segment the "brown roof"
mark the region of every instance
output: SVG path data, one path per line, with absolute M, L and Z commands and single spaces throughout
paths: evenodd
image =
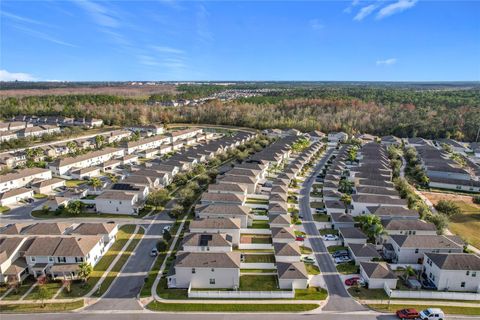
M 355 257 L 364 257 L 379 258 L 380 256 L 375 247 L 375 245 L 369 243 L 367 244 L 356 244 L 352 243 L 348 245 L 350 249 L 353 253 Z
M 21 188 L 13 189 L 0 194 L 0 199 L 6 199 L 22 194 L 28 193 L 34 191 L 31 189 L 29 189 L 22 187 Z
M 12 254 L 20 245 L 24 239 L 25 238 L 19 237 L 10 237 L 6 238 L 0 238 L 0 264 L 2 263 L 9 258 Z
M 24 229 L 22 233 L 24 234 L 33 235 L 60 235 L 64 234 L 65 230 L 72 225 L 70 224 L 72 223 L 60 223 L 62 222 L 54 223 L 48 223 L 44 222 L 46 223 L 37 223 L 28 228 Z
M 229 202 L 241 204 L 243 202 L 244 198 L 237 194 L 233 193 L 214 193 L 207 192 L 202 194 L 201 201 L 204 202 Z
M 369 278 L 378 279 L 395 279 L 397 278 L 389 268 L 384 264 L 376 262 L 360 262 L 361 267 Z
M 198 246 L 221 247 L 231 247 L 231 240 L 227 240 L 227 236 L 225 234 L 213 233 L 190 233 L 185 236 L 182 242 L 182 246 Z
M 275 255 L 280 256 L 301 256 L 301 253 L 299 245 L 295 242 L 291 243 L 273 243 L 273 244 Z
M 462 248 L 462 246 L 442 235 L 390 235 L 391 239 L 401 247 L 404 248 L 427 248 L 431 249 L 440 248 L 446 248 L 457 249 Z
M 78 237 L 36 237 L 25 254 L 27 256 L 71 256 L 69 257 L 78 256 L 84 256 L 89 253 L 92 249 L 100 240 L 102 236 L 82 236 Z
M 108 234 L 118 225 L 111 223 L 82 223 L 72 231 L 71 234 L 86 235 L 97 235 Z
M 207 252 L 192 252 L 190 253 L 183 253 L 177 254 L 175 262 L 175 267 L 200 268 L 240 268 L 240 253 L 236 252 L 217 253 Z
M 209 185 L 208 191 L 211 192 L 220 191 L 224 192 L 229 191 L 233 192 L 244 193 L 246 189 L 244 186 L 240 185 L 233 184 L 227 183 L 222 183 L 221 180 L 217 183 Z
M 480 271 L 480 257 L 474 254 L 462 253 L 450 253 L 446 254 L 440 253 L 424 253 L 436 265 L 441 269 L 446 270 L 469 270 Z
M 272 229 L 271 227 L 272 238 L 287 239 L 295 239 L 295 235 L 294 230 L 292 227 L 273 227 Z
M 383 223 L 385 231 L 386 230 L 413 230 L 432 231 L 436 231 L 436 227 L 433 223 L 427 222 L 421 220 L 401 219 L 392 219 L 394 220 L 390 220 Z
M 211 204 L 204 206 L 197 207 L 199 212 L 201 213 L 210 214 L 214 214 L 243 215 L 248 215 L 250 211 L 248 207 L 237 205 L 220 204 L 216 203 L 218 204 Z
M 270 216 L 269 219 L 270 224 L 281 224 L 288 225 L 288 227 L 291 223 L 291 218 L 289 215 L 285 214 L 280 214 L 278 215 Z
M 368 237 L 359 229 L 354 227 L 353 227 L 347 227 L 343 228 L 339 228 L 339 232 L 342 236 L 344 238 L 365 239 Z
M 94 151 L 81 155 L 73 157 L 68 157 L 61 159 L 55 161 L 54 164 L 55 166 L 60 167 L 76 163 L 93 158 L 98 157 L 112 153 L 117 152 L 123 150 L 119 148 L 114 148 L 108 147 L 101 150 L 98 150 Z
M 305 265 L 303 262 L 299 262 L 289 263 L 277 262 L 279 263 L 276 263 L 278 275 L 279 279 L 308 279 L 308 273 L 306 269 Z
M 209 219 L 200 219 L 194 220 L 189 224 L 190 229 L 202 228 L 207 229 L 241 229 L 241 224 L 240 219 L 236 218 L 211 218 Z
M 53 179 L 44 180 L 33 184 L 34 187 L 41 188 L 43 187 L 52 185 L 60 183 L 65 182 L 65 180 L 57 178 L 51 178 Z

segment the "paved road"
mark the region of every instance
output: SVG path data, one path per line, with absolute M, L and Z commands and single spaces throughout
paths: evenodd
M 124 268 L 120 274 L 112 284 L 109 290 L 101 300 L 86 309 L 93 310 L 142 310 L 136 299 L 144 283 L 146 277 L 153 264 L 155 259 L 149 255 L 152 248 L 155 247 L 157 242 L 161 237 L 164 226 L 172 224 L 174 220 L 171 219 L 165 211 L 150 218 L 146 219 L 144 227 L 147 227 L 147 231 L 134 252 L 134 253 L 127 262 Z
M 327 149 L 325 155 L 319 162 L 310 176 L 305 182 L 300 192 L 300 196 L 299 205 L 305 221 L 310 221 L 303 223 L 305 231 L 310 242 L 324 279 L 329 293 L 329 300 L 322 310 L 329 311 L 361 311 L 366 309 L 354 300 L 347 292 L 332 260 L 314 223 L 310 207 L 310 190 L 316 176 L 320 170 L 324 165 L 335 149 Z
M 395 316 L 370 312 L 342 313 L 302 314 L 276 314 L 270 313 L 252 314 L 238 313 L 234 314 L 212 313 L 164 313 L 142 312 L 118 313 L 114 311 L 113 312 L 79 313 L 50 313 L 52 314 L 43 313 L 35 314 L 35 320 L 62 320 L 66 319 L 73 320 L 258 320 L 259 316 L 263 320 L 307 320 L 311 319 L 316 320 L 343 320 L 347 319 L 364 320 L 392 320 L 397 319 Z M 15 315 L 13 314 L 9 315 L 5 314 L 0 316 L 2 320 L 18 320 L 31 319 L 32 315 Z M 447 320 L 476 319 L 473 317 L 453 316 L 449 316 Z
M 12 223 L 27 222 L 23 220 L 33 220 L 31 214 L 32 210 L 41 205 L 48 200 L 46 199 L 38 199 L 33 203 L 29 204 L 25 204 L 16 208 L 14 208 L 7 212 L 0 215 L 0 219 L 2 224 Z M 17 221 L 21 220 L 23 221 Z

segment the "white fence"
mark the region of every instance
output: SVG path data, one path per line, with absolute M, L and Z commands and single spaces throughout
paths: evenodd
M 251 243 L 247 244 L 243 243 L 245 244 L 240 243 L 238 247 L 240 249 L 256 249 L 261 250 L 259 249 L 266 250 L 273 250 L 273 245 L 271 244 L 253 244 Z
M 240 265 L 240 268 L 243 269 L 276 269 L 276 267 L 274 263 L 246 263 L 242 262 Z
M 188 295 L 189 298 L 215 298 L 238 299 L 289 299 L 294 298 L 296 292 L 292 291 L 218 291 L 210 290 L 204 291 L 190 290 L 189 288 Z
M 255 215 L 255 213 L 252 217 L 252 220 L 256 220 L 269 221 L 269 219 L 268 215 Z
M 248 228 L 244 228 L 240 230 L 241 235 L 242 234 L 258 234 L 267 235 L 271 235 L 271 230 L 269 229 L 262 229 Z
M 418 290 L 420 291 L 400 290 L 390 290 L 385 284 L 384 289 L 385 291 L 390 298 L 395 298 L 418 299 L 428 299 L 451 300 L 461 300 L 476 301 L 480 301 L 480 293 L 454 292 L 432 291 L 426 291 Z

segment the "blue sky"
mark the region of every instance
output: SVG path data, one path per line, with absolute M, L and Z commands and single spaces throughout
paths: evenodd
M 249 80 L 416 81 L 447 81 L 480 80 L 480 1 L 435 1 L 423 0 L 359 1 L 177 1 L 173 0 L 159 1 L 14 1 L 4 0 L 0 3 L 1 33 L 0 80 L 109 80 Z

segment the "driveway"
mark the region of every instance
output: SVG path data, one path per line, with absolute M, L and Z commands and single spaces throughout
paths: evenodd
M 303 225 L 308 238 L 315 255 L 326 284 L 329 295 L 329 300 L 322 310 L 327 311 L 342 311 L 347 312 L 358 311 L 362 311 L 366 310 L 363 306 L 358 303 L 348 294 L 338 273 L 331 257 L 314 223 L 310 207 L 310 199 L 309 194 L 315 177 L 333 152 L 335 149 L 327 149 L 324 157 L 320 160 L 309 178 L 306 179 L 300 191 L 300 198 L 299 203 L 301 212 L 303 213 L 304 219 Z
M 149 255 L 152 248 L 156 246 L 157 241 L 161 238 L 163 228 L 167 225 L 171 225 L 174 221 L 168 215 L 165 210 L 161 213 L 144 219 L 143 226 L 147 228 L 144 236 L 138 245 L 134 253 L 127 262 L 122 271 L 111 285 L 110 288 L 100 301 L 86 309 L 91 310 L 142 310 L 136 299 L 153 264 L 155 259 Z

